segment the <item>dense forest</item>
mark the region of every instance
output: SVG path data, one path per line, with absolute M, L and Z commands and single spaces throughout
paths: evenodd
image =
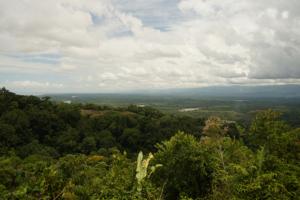
M 55 102 L 47 97 L 24 96 L 15 94 L 3 88 L 0 92 L 0 199 L 81 199 L 122 199 L 182 200 L 203 199 L 207 200 L 230 199 L 276 199 L 280 200 L 291 199 L 298 199 L 300 195 L 300 129 L 287 123 L 279 112 L 271 110 L 258 110 L 249 125 L 215 117 L 199 118 L 166 114 L 150 107 L 142 107 L 131 105 L 125 108 L 120 108 L 90 104 L 68 104 Z

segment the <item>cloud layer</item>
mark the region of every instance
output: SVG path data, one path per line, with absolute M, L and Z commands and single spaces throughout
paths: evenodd
M 198 87 L 212 85 L 243 84 L 273 84 L 300 83 L 300 1 L 296 0 L 225 0 L 111 0 L 12 0 L 8 1 L 0 0 L 0 84 L 17 91 L 49 92 L 95 92 L 122 91 L 135 89 L 189 87 Z

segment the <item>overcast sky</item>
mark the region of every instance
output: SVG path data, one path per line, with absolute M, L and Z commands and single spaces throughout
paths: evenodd
M 123 91 L 141 89 L 200 87 L 214 85 L 233 85 L 295 84 L 300 83 L 300 0 L 0 0 L 0 85 L 17 92 L 94 92 Z

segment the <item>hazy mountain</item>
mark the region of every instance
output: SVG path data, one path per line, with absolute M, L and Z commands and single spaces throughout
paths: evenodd
M 274 86 L 217 86 L 198 88 L 176 89 L 159 90 L 145 91 L 136 92 L 142 94 L 165 95 L 185 96 L 210 97 L 257 97 L 276 98 L 281 97 L 285 98 L 300 97 L 300 85 L 280 85 Z
M 76 93 L 54 94 L 46 94 L 49 96 L 54 97 L 56 99 L 78 100 L 82 98 L 92 100 L 92 99 L 105 98 L 109 97 L 108 100 L 115 99 L 124 99 L 122 98 L 130 99 L 135 98 L 133 99 L 145 98 L 145 97 L 158 99 L 170 97 L 186 97 L 191 98 L 195 97 L 199 98 L 204 97 L 220 97 L 231 98 L 229 97 L 238 98 L 300 98 L 300 85 L 279 85 L 275 86 L 218 86 L 198 88 L 173 89 L 151 90 L 143 90 L 126 92 L 118 93 Z

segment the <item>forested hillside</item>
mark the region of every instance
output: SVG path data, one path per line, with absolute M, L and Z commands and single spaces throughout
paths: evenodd
M 87 104 L 68 104 L 53 102 L 47 97 L 40 98 L 32 96 L 16 95 L 3 88 L 0 92 L 0 199 L 129 199 L 177 200 L 207 199 L 298 199 L 300 195 L 300 130 L 282 120 L 280 113 L 270 110 L 258 111 L 250 125 L 245 127 L 235 122 L 213 117 L 207 119 L 175 116 L 163 113 L 150 107 L 129 106 L 125 108 L 120 108 Z

